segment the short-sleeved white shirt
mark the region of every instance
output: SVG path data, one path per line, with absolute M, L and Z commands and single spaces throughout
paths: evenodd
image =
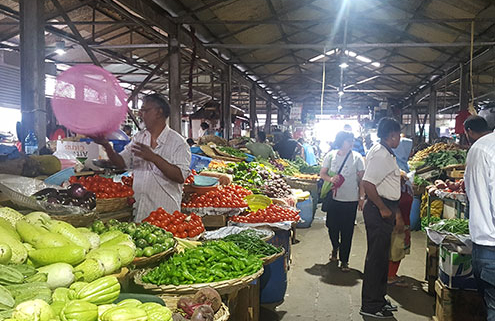
M 134 178 L 133 189 L 135 193 L 136 202 L 134 206 L 135 214 L 135 221 L 140 222 L 145 218 L 153 211 L 162 206 L 167 212 L 172 213 L 181 209 L 180 205 L 182 198 L 182 185 L 171 180 L 165 176 L 157 166 L 152 163 L 135 156 L 132 152 L 132 146 L 137 142 L 150 146 L 151 142 L 151 134 L 147 129 L 136 134 L 132 140 L 120 154 L 123 158 L 127 168 L 132 170 L 134 174 Z M 188 177 L 190 173 L 189 167 L 191 162 L 191 154 L 190 149 L 185 139 L 178 133 L 166 126 L 157 139 L 157 146 L 152 150 L 157 154 L 170 163 L 178 167 L 181 171 L 184 179 Z
M 395 156 L 389 152 L 387 148 L 381 144 L 375 144 L 369 151 L 366 157 L 366 168 L 363 180 L 371 183 L 375 185 L 379 196 L 392 201 L 396 201 L 400 199 L 401 194 L 400 171 Z
M 364 170 L 365 167 L 363 157 L 358 153 L 353 151 L 347 160 L 340 174 L 345 178 L 345 180 L 341 187 L 339 187 L 333 199 L 342 202 L 354 202 L 359 200 L 359 184 L 358 173 Z M 330 152 L 324 159 L 322 167 L 327 168 L 333 173 L 337 173 L 341 166 L 346 156 L 347 155 L 339 155 L 337 150 Z

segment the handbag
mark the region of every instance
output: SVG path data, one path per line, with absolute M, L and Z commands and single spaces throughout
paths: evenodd
M 341 174 L 340 174 L 349 157 L 352 152 L 352 151 L 353 150 L 349 151 L 341 165 L 336 175 L 338 175 L 339 179 L 338 186 L 333 186 L 327 194 L 324 199 L 322 203 L 322 211 L 326 212 L 330 209 L 330 205 L 333 199 L 333 193 L 334 189 L 339 187 L 344 183 L 345 179 Z

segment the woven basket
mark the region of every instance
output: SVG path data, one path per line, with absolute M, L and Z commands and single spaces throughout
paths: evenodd
M 281 257 L 285 254 L 285 250 L 286 249 L 282 248 L 282 251 L 273 255 L 261 258 L 262 262 L 263 260 L 263 265 L 267 265 L 272 263 L 276 260 Z
M 115 273 L 108 276 L 113 276 L 117 278 L 120 284 L 122 289 L 128 289 L 129 278 L 128 275 L 130 271 L 127 267 L 123 267 Z
M 96 212 L 90 212 L 92 213 L 83 214 L 79 214 L 59 215 L 50 215 L 51 218 L 57 220 L 66 222 L 76 227 L 86 227 L 93 223 L 94 221 L 98 219 L 98 216 Z
M 216 282 L 174 286 L 175 285 L 162 285 L 160 286 L 142 282 L 142 276 L 150 270 L 148 269 L 143 269 L 134 274 L 134 283 L 143 290 L 148 293 L 159 295 L 170 295 L 174 296 L 190 295 L 195 293 L 202 288 L 207 287 L 211 287 L 218 291 L 220 295 L 228 294 L 239 290 L 246 287 L 250 283 L 260 277 L 263 273 L 264 269 L 262 267 L 260 270 L 253 274 L 246 276 L 240 278 Z
M 175 239 L 175 243 L 173 247 L 165 251 L 161 252 L 149 257 L 137 257 L 133 260 L 132 264 L 137 268 L 144 268 L 151 267 L 157 265 L 164 259 L 174 253 L 176 250 L 178 242 Z
M 122 197 L 124 198 L 107 198 L 105 199 L 97 198 L 96 203 L 96 212 L 100 213 L 111 212 L 117 211 L 123 209 L 128 206 L 128 201 L 127 197 Z

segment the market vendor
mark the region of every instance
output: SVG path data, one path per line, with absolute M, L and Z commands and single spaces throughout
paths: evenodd
M 270 145 L 266 143 L 266 136 L 265 132 L 258 132 L 258 141 L 256 142 L 250 142 L 246 143 L 246 147 L 254 157 L 261 157 L 266 159 L 271 158 L 275 158 L 275 154 L 273 149 Z
M 170 107 L 167 101 L 159 94 L 147 95 L 143 100 L 143 105 L 140 111 L 140 116 L 146 128 L 135 135 L 130 142 L 120 154 L 116 153 L 107 140 L 99 138 L 94 140 L 104 147 L 111 162 L 119 168 L 132 170 L 134 174 L 134 181 L 133 186 L 136 201 L 135 208 L 135 221 L 140 222 L 160 206 L 170 213 L 180 209 L 182 194 L 182 185 L 190 173 L 191 154 L 190 149 L 185 139 L 178 133 L 167 126 L 167 120 L 170 115 Z

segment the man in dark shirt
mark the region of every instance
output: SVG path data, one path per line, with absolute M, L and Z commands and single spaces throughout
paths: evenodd
M 291 134 L 289 131 L 285 131 L 281 140 L 274 146 L 274 150 L 278 152 L 281 158 L 292 160 L 294 159 L 296 152 L 296 150 L 299 145 L 297 141 L 293 139 Z

